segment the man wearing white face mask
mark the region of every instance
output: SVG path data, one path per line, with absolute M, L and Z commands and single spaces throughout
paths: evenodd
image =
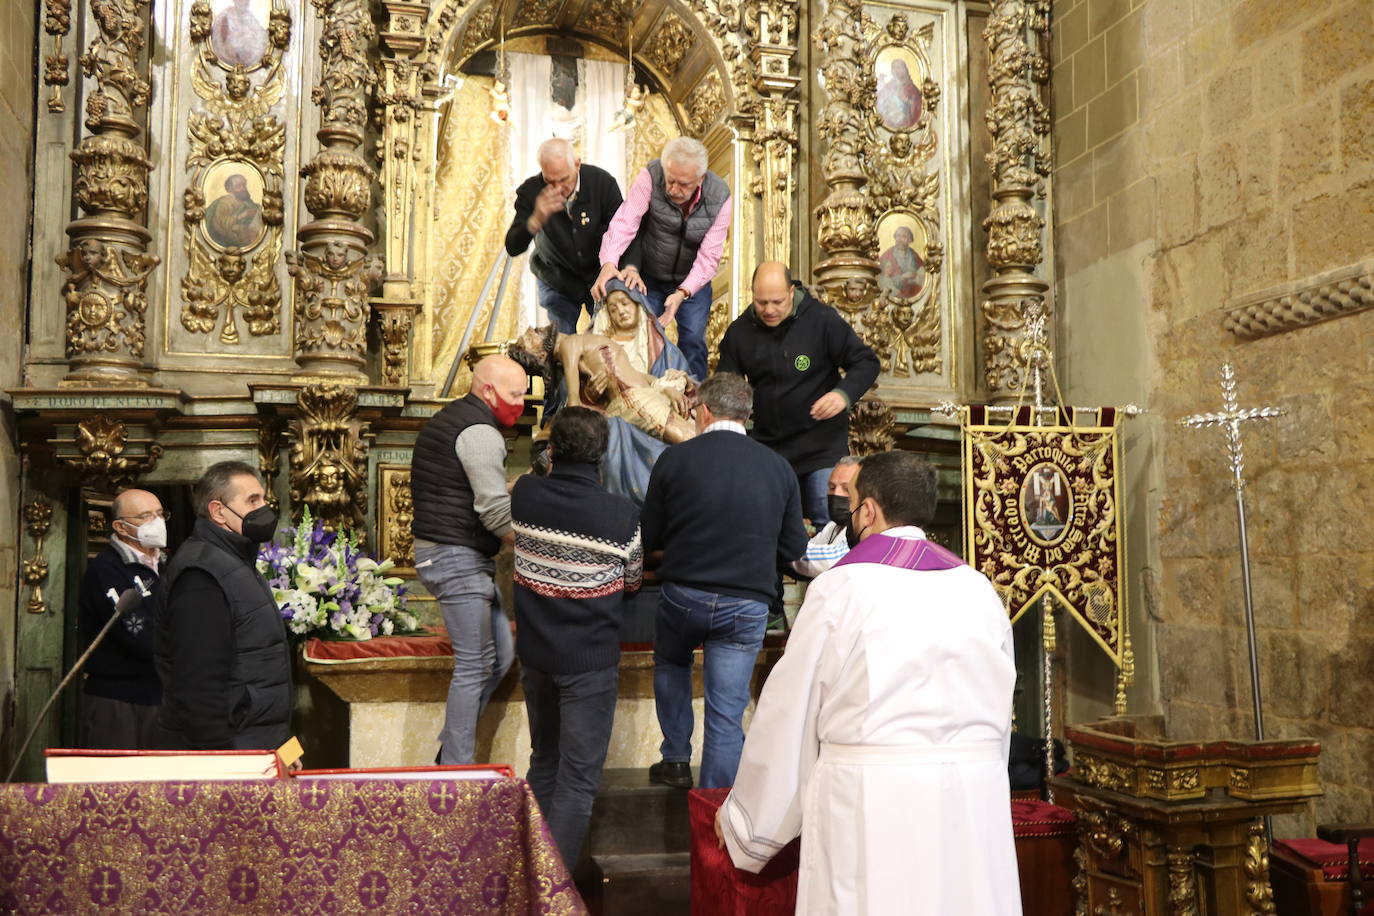
M 78 740 L 86 748 L 147 749 L 156 747 L 156 719 L 162 692 L 153 660 L 153 630 L 154 600 L 151 596 L 125 614 L 89 659 L 86 665 Z M 133 586 L 136 576 L 151 590 L 159 578 L 163 552 L 167 545 L 167 515 L 156 495 L 145 490 L 129 489 L 117 494 L 111 507 L 111 536 L 108 547 L 91 560 L 84 574 L 78 601 L 80 630 L 83 646 L 89 645 L 114 612 L 107 591 L 122 593 Z

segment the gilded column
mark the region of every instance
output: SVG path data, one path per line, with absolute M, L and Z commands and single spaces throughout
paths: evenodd
M 298 229 L 299 250 L 287 252 L 288 269 L 296 284 L 296 324 L 295 357 L 298 364 L 297 380 L 363 384 L 370 291 L 382 275 L 381 260 L 366 253 L 374 234 L 359 221 L 371 207 L 375 172 L 360 154 L 368 113 L 368 93 L 377 80 L 369 55 L 377 35 L 365 0 L 312 0 L 323 21 L 320 43 L 320 80 L 311 97 L 321 110 L 321 125 L 317 133 L 322 148 L 301 171 L 306 180 L 304 201 L 314 219 Z
M 751 0 L 744 8 L 745 24 L 753 44 L 750 53 L 754 69 L 754 91 L 760 96 L 752 145 L 752 154 L 756 170 L 753 193 L 761 199 L 763 238 L 763 260 L 774 260 L 790 264 L 792 259 L 793 203 L 796 197 L 795 169 L 796 165 L 798 104 L 793 96 L 801 80 L 792 74 L 792 60 L 795 54 L 798 12 L 796 3 L 777 0 Z
M 148 0 L 91 0 L 95 35 L 79 61 L 84 74 L 95 81 L 95 88 L 86 98 L 84 125 L 90 132 L 70 155 L 75 165 L 73 196 L 84 216 L 71 222 L 66 229 L 71 248 L 55 259 L 68 275 L 62 289 L 66 310 L 66 352 L 70 370 L 61 383 L 69 387 L 141 387 L 149 385 L 148 370 L 144 363 L 147 277 L 161 260 L 145 250 L 152 237 L 145 223 L 151 162 L 140 139 L 139 113 L 149 103 L 150 85 L 142 74 Z
M 1042 235 L 1045 221 L 1035 200 L 1042 199 L 1050 162 L 1045 140 L 1049 132 L 1049 115 L 1041 93 L 1048 80 L 1049 65 L 1046 53 L 1050 0 L 994 0 L 984 35 L 989 48 L 991 104 L 986 116 L 994 147 L 987 157 L 993 180 L 993 210 L 983 224 L 988 233 L 987 256 L 995 274 L 983 284 L 983 370 L 989 398 L 995 402 L 1015 399 L 1025 380 L 1024 342 L 1027 335 L 1027 308 L 1045 303 L 1048 284 L 1038 275 L 1043 256 Z
M 828 256 L 816 267 L 816 277 L 829 302 L 845 302 L 844 289 L 862 286 L 866 291 L 876 290 L 877 262 L 867 255 L 877 242 L 870 204 L 863 190 L 867 180 L 860 158 L 864 137 L 862 112 L 873 109 L 875 85 L 865 66 L 862 0 L 831 0 L 812 39 L 826 59 L 821 71 L 827 101 L 818 114 L 816 131 L 828 143 L 821 163 L 829 194 L 816 209 L 818 242 Z

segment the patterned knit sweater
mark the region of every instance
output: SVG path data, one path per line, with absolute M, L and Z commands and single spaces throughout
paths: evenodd
M 619 634 L 625 595 L 639 590 L 642 574 L 642 553 L 637 509 L 629 499 L 609 493 L 601 486 L 595 466 L 559 462 L 555 459 L 552 473 L 546 479 L 528 475 L 519 478 L 510 494 L 515 536 L 514 576 L 517 629 L 516 648 L 522 664 L 545 673 L 574 674 L 616 665 L 619 658 Z

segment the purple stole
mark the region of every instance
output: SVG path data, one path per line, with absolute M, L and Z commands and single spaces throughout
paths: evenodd
M 892 537 L 880 534 L 870 536 L 851 549 L 847 555 L 835 564 L 836 567 L 860 563 L 872 563 L 919 571 L 936 571 L 950 569 L 965 565 L 962 559 L 950 551 L 928 540 Z

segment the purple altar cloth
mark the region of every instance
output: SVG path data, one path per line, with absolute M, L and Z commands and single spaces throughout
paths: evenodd
M 273 779 L 265 781 L 0 785 L 0 913 L 230 913 L 583 914 L 587 912 L 558 854 L 530 790 L 524 780 L 433 781 Z

